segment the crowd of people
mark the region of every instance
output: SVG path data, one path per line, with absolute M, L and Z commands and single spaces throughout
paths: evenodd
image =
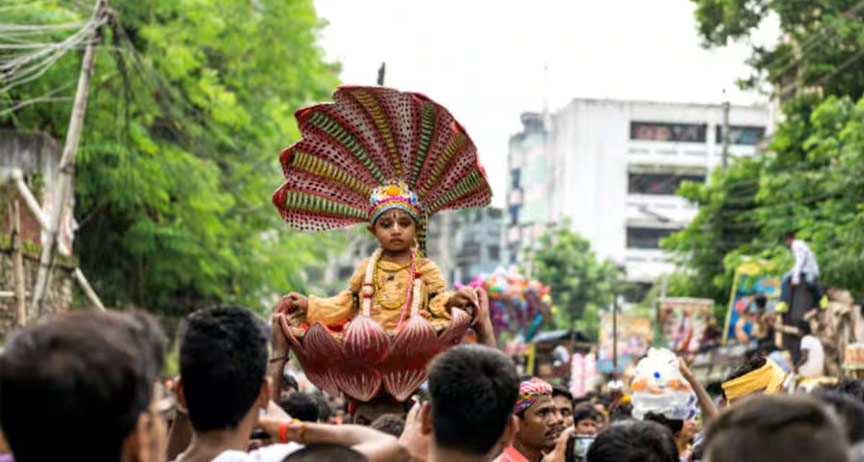
M 157 322 L 146 313 L 74 312 L 13 333 L 0 356 L 0 460 L 23 462 L 58 460 L 117 461 L 235 462 L 350 461 L 646 462 L 857 461 L 864 459 L 864 388 L 856 380 L 794 396 L 781 393 L 781 370 L 768 356 L 749 357 L 723 384 L 719 405 L 697 381 L 682 359 L 677 366 L 692 388 L 701 412 L 693 419 L 671 419 L 659 413 L 635 418 L 627 395 L 622 391 L 578 397 L 537 377 L 519 377 L 511 359 L 498 350 L 482 345 L 459 345 L 439 355 L 429 364 L 427 384 L 406 403 L 384 400 L 354 405 L 341 424 L 335 423 L 327 399 L 298 391 L 290 376 L 282 376 L 290 353 L 283 333 L 240 306 L 222 306 L 197 311 L 186 318 L 179 342 L 179 377 L 166 389 L 162 375 L 166 340 Z

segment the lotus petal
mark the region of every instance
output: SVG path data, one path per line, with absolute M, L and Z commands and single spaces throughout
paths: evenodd
M 451 320 L 449 324 L 439 337 L 439 346 L 441 351 L 445 350 L 453 346 L 460 344 L 470 324 L 471 320 L 470 316 L 464 311 L 455 307 L 451 314 Z
M 428 321 L 420 316 L 414 316 L 407 322 L 396 336 L 386 359 L 379 368 L 383 376 L 385 389 L 399 401 L 406 399 L 422 384 L 426 377 L 426 367 L 428 363 L 437 353 L 439 349 L 439 343 L 435 329 Z

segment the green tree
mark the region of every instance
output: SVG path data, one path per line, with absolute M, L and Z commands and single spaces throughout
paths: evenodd
M 783 234 L 795 230 L 799 237 L 809 242 L 819 261 L 822 284 L 850 289 L 858 297 L 864 295 L 864 207 L 861 202 L 864 192 L 864 97 L 857 104 L 850 98 L 830 97 L 812 110 L 807 109 L 810 103 L 796 102 L 787 106 L 787 120 L 779 127 L 769 148 L 777 155 L 757 161 L 738 158 L 726 173 L 715 172 L 710 185 L 687 185 L 679 193 L 701 205 L 696 219 L 681 232 L 666 239 L 662 244 L 675 255 L 687 282 L 686 287 L 695 292 L 681 295 L 712 296 L 720 303 L 728 297 L 733 271 L 745 256 L 757 257 L 774 263 L 774 274 L 778 276 L 792 266 L 791 254 L 782 245 Z M 733 184 L 746 189 L 737 193 L 731 188 Z M 743 205 L 743 209 L 730 208 Z
M 764 252 L 763 257 L 774 259 L 788 269 L 790 262 L 789 253 L 778 248 L 781 237 L 786 231 L 796 231 L 799 237 L 808 241 L 816 254 L 820 264 L 821 278 L 824 284 L 849 288 L 857 296 L 864 296 L 864 207 L 861 199 L 864 195 L 864 97 L 856 103 L 850 97 L 829 97 L 812 111 L 788 110 L 789 120 L 780 126 L 771 147 L 778 155 L 769 163 L 761 182 L 757 199 L 761 206 L 756 210 L 761 232 L 758 241 Z
M 770 14 L 777 18 L 784 39 L 771 47 L 754 46 L 749 62 L 754 70 L 754 74 L 740 83 L 745 87 L 756 87 L 765 82 L 772 84 L 777 94 L 784 100 L 797 96 L 810 89 L 818 88 L 824 95 L 849 96 L 856 100 L 864 94 L 864 8 L 860 0 L 692 0 L 695 4 L 699 32 L 705 46 L 724 46 L 733 40 L 749 38 Z
M 599 329 L 599 310 L 606 308 L 611 304 L 616 283 L 620 274 L 619 268 L 608 262 L 599 260 L 590 247 L 590 242 L 578 234 L 563 227 L 559 227 L 551 230 L 541 236 L 536 245 L 537 250 L 531 257 L 534 269 L 533 277 L 550 286 L 555 309 L 555 323 L 557 327 L 572 327 L 581 329 L 595 339 Z
M 287 230 L 268 198 L 282 180 L 277 153 L 299 137 L 292 112 L 306 103 L 327 99 L 337 83 L 337 66 L 324 62 L 315 37 L 321 25 L 310 0 L 112 0 L 113 20 L 103 28 L 84 131 L 78 158 L 75 213 L 80 225 L 75 246 L 83 268 L 106 303 L 113 306 L 133 304 L 176 316 L 210 302 L 236 301 L 263 310 L 281 293 L 307 288 L 306 269 L 322 263 L 331 240 Z M 5 108 L 65 87 L 71 95 L 78 72 L 80 53 L 72 51 L 55 63 L 41 78 L 0 95 Z M 18 128 L 45 130 L 62 140 L 71 106 L 65 101 L 28 106 L 7 114 L 0 123 Z M 91 13 L 74 2 L 51 1 L 11 9 L 5 23 L 56 24 L 87 20 Z
M 723 264 L 727 254 L 751 243 L 759 233 L 759 228 L 752 215 L 756 206 L 756 196 L 759 190 L 759 179 L 766 160 L 741 158 L 733 161 L 726 172 L 715 170 L 707 184 L 690 182 L 685 182 L 676 193 L 697 205 L 699 210 L 693 221 L 680 232 L 670 236 L 661 242 L 663 248 L 671 253 L 677 266 L 685 270 L 668 280 L 667 291 L 668 296 L 694 296 L 712 298 L 719 304 L 726 304 L 734 275 Z

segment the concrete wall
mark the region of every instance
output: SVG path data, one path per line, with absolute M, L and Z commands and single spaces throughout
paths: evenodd
M 39 255 L 27 253 L 24 258 L 24 266 L 26 294 L 26 322 L 30 324 L 42 317 L 70 310 L 72 295 L 72 267 L 58 263 L 53 269 L 51 282 L 42 313 L 33 312 L 31 308 L 31 296 L 30 289 L 35 281 L 39 265 L 38 261 Z M 0 338 L 4 338 L 17 325 L 18 319 L 17 300 L 11 295 L 14 291 L 12 265 L 12 257 L 6 253 L 0 253 Z
M 51 280 L 43 311 L 38 313 L 31 311 L 32 289 L 38 270 L 38 261 L 41 250 L 42 231 L 37 221 L 27 208 L 12 184 L 0 184 L 0 337 L 5 337 L 18 321 L 17 301 L 14 296 L 14 279 L 12 269 L 12 218 L 10 204 L 18 200 L 21 226 L 21 231 L 18 237 L 23 247 L 27 316 L 28 325 L 44 316 L 69 310 L 72 299 L 72 272 L 76 262 L 69 257 L 57 256 L 51 275 Z M 47 210 L 46 202 L 50 200 L 49 188 L 58 180 L 59 146 L 55 140 L 44 133 L 23 131 L 0 130 L 0 169 L 20 169 L 30 190 L 42 204 L 43 212 Z M 72 244 L 71 213 L 65 221 L 61 237 L 70 249 Z

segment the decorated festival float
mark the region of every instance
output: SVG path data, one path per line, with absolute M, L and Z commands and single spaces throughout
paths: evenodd
M 484 289 L 488 294 L 490 317 L 498 344 L 503 344 L 503 351 L 512 358 L 520 374 L 537 376 L 556 384 L 566 382 L 568 377 L 593 376 L 594 356 L 591 352 L 594 345 L 583 333 L 573 329 L 543 330 L 554 314 L 553 300 L 550 287 L 539 281 L 526 278 L 514 268 L 507 270 L 500 268 L 490 275 L 480 275 L 469 283 L 468 287 Z M 587 367 L 581 367 L 589 362 Z
M 475 146 L 464 129 L 445 108 L 421 94 L 401 92 L 384 87 L 339 87 L 333 96 L 334 103 L 318 105 L 299 110 L 296 115 L 302 139 L 282 152 L 280 159 L 286 182 L 273 194 L 273 202 L 289 226 L 305 231 L 321 231 L 365 223 L 381 244 L 377 251 L 359 264 L 346 290 L 330 298 L 292 293 L 282 298 L 277 310 L 283 331 L 309 380 L 324 391 L 365 403 L 373 400 L 404 401 L 426 380 L 426 364 L 439 352 L 461 342 L 476 316 L 477 292 L 469 288 L 449 291 L 438 267 L 425 256 L 428 217 L 441 210 L 488 206 L 492 193 L 478 159 Z
M 657 301 L 657 321 L 659 336 L 659 344 L 690 360 L 690 368 L 698 379 L 704 383 L 721 382 L 745 359 L 757 355 L 770 359 L 790 377 L 784 384 L 784 391 L 790 391 L 799 387 L 807 389 L 849 378 L 859 378 L 864 370 L 864 323 L 860 309 L 849 291 L 838 288 L 826 288 L 827 306 L 801 310 L 794 316 L 779 309 L 781 286 L 778 267 L 770 262 L 754 258 L 745 258 L 735 269 L 733 283 L 724 319 L 714 317 L 714 301 L 710 299 L 669 297 Z M 805 334 L 801 330 L 802 325 L 806 325 L 811 335 L 821 346 L 821 373 L 801 373 L 795 366 L 802 362 L 795 356 Z
M 489 294 L 489 306 L 491 319 L 496 338 L 500 338 L 505 332 L 507 338 L 520 340 L 527 343 L 532 341 L 543 323 L 548 322 L 552 314 L 552 305 L 551 288 L 535 280 L 529 280 L 524 277 L 516 270 L 507 271 L 503 269 L 498 269 L 493 274 L 477 276 L 468 286 L 474 288 L 482 288 Z

